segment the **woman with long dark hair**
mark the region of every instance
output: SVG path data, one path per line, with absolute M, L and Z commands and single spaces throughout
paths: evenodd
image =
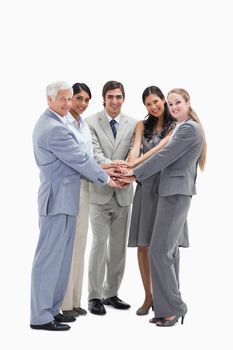
M 159 173 L 139 183 L 138 181 L 134 197 L 128 245 L 130 247 L 138 247 L 138 263 L 145 294 L 145 298 L 143 303 L 136 313 L 138 315 L 146 315 L 153 304 L 151 281 L 150 275 L 149 258 L 148 254 L 156 213 L 158 198 L 158 187 L 160 175 Z M 161 141 L 161 147 L 165 145 L 169 139 L 169 134 L 173 127 L 175 119 L 171 115 L 168 109 L 167 103 L 161 90 L 155 86 L 150 86 L 145 89 L 142 95 L 143 102 L 148 112 L 145 120 L 138 122 L 135 131 L 135 138 L 133 147 L 130 153 L 128 161 L 131 166 L 135 166 L 153 154 L 154 150 L 158 150 L 159 145 Z

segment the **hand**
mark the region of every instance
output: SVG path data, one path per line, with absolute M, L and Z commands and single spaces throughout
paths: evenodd
M 123 185 L 129 184 L 136 180 L 135 176 L 133 174 L 132 176 L 128 176 L 119 178 L 117 181 Z
M 125 178 L 125 176 L 129 177 L 127 176 L 134 176 L 134 172 L 133 169 L 127 169 L 129 168 L 125 169 L 123 177 L 124 176 Z
M 125 161 L 124 163 L 124 167 L 129 169 L 130 168 L 134 168 L 136 166 L 134 161 L 128 162 Z
M 120 166 L 122 168 L 134 168 L 136 165 L 134 161 L 129 161 L 131 162 L 120 160 L 115 160 L 110 164 Z
M 122 173 L 124 173 L 124 169 L 123 169 L 120 167 L 107 167 L 109 168 L 104 168 L 104 170 L 108 175 L 112 177 L 116 177 L 116 178 L 121 176 Z
M 133 162 L 128 162 L 127 167 L 130 168 L 134 168 L 135 167 L 135 163 Z
M 111 168 L 116 167 L 111 163 L 103 163 L 98 165 L 102 166 L 100 167 L 105 170 Z
M 99 165 L 104 169 L 104 170 L 110 168 L 125 167 L 126 167 L 128 163 L 126 161 L 120 160 L 115 160 L 110 163 L 103 163 Z
M 128 187 L 128 183 L 120 182 L 119 182 L 118 178 L 117 180 L 113 180 L 110 176 L 110 180 L 108 184 L 108 185 L 113 188 L 124 188 Z
M 122 167 L 127 167 L 128 166 L 128 162 L 123 160 L 113 160 L 111 164 L 114 165 Z

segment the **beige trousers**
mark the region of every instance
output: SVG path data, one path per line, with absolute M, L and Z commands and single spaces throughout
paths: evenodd
M 73 250 L 72 262 L 70 272 L 69 280 L 66 292 L 66 294 L 61 307 L 61 310 L 65 311 L 67 310 L 71 310 L 75 307 L 80 307 L 80 303 L 82 290 L 84 267 L 84 256 L 86 245 L 88 228 L 89 212 L 89 183 L 84 180 L 81 181 L 80 196 L 80 206 L 79 213 L 77 217 L 76 227 Z
M 126 256 L 126 245 L 128 234 L 128 230 L 130 215 L 130 206 L 120 207 L 117 201 L 115 195 L 113 195 L 110 201 L 102 205 L 96 204 L 90 204 L 90 218 L 92 230 L 92 243 L 89 257 L 88 278 L 88 292 L 89 290 L 88 300 L 95 298 L 99 299 L 117 296 L 124 273 Z

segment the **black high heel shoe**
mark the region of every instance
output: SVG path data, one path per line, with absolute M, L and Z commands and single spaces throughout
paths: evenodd
M 167 320 L 163 318 L 161 319 L 157 322 L 156 323 L 157 326 L 164 327 L 174 326 L 179 319 L 181 317 L 181 324 L 185 323 L 184 322 L 184 319 L 185 315 L 183 315 L 181 316 L 176 316 L 172 319 L 171 320 Z

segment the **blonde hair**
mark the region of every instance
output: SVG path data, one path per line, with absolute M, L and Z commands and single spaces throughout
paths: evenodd
M 190 105 L 189 110 L 189 114 L 191 118 L 195 121 L 196 121 L 200 128 L 201 133 L 203 142 L 203 145 L 201 155 L 199 162 L 199 167 L 203 172 L 205 165 L 206 161 L 207 147 L 206 139 L 204 130 L 202 125 L 197 115 Z M 175 93 L 181 95 L 185 101 L 186 102 L 190 102 L 190 97 L 187 91 L 181 88 L 176 88 L 169 91 L 168 96 L 172 93 Z

